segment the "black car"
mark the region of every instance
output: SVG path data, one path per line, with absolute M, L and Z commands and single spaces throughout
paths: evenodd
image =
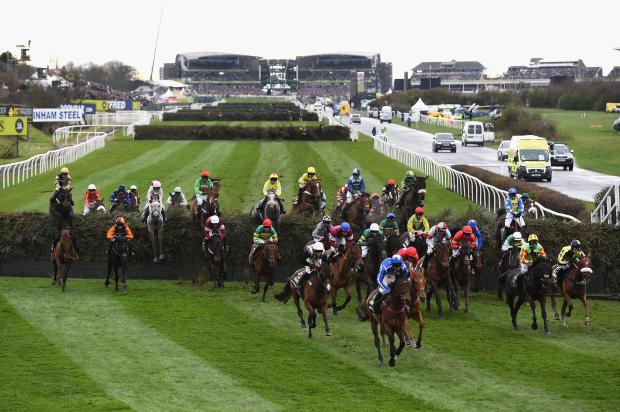
M 572 154 L 573 151 L 569 149 L 567 145 L 558 143 L 554 143 L 550 148 L 551 156 L 550 155 L 551 166 L 561 166 L 564 170 L 568 170 L 572 171 L 574 167 L 574 158 Z
M 450 133 L 438 133 L 434 135 L 433 140 L 432 146 L 433 152 L 437 152 L 440 150 L 449 150 L 454 153 L 456 152 L 456 142 L 453 135 Z

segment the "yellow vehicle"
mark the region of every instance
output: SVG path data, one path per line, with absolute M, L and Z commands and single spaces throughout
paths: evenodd
M 606 103 L 606 112 L 610 113 L 619 112 L 620 112 L 620 103 Z
M 550 182 L 552 178 L 552 170 L 550 160 L 550 155 L 549 146 L 546 139 L 532 135 L 526 135 L 524 136 L 513 136 L 510 142 L 508 153 L 508 170 L 510 177 L 527 180 L 534 179 L 544 179 Z
M 341 101 L 339 105 L 339 114 L 342 116 L 349 116 L 351 111 L 351 109 L 348 101 Z

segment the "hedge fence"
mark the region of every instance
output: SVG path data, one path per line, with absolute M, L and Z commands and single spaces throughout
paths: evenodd
M 297 111 L 222 111 L 211 110 L 207 111 L 198 110 L 194 111 L 182 111 L 166 113 L 163 114 L 163 121 L 297 121 L 300 117 L 300 113 Z M 301 121 L 319 121 L 317 113 L 302 111 L 301 116 Z
M 521 180 L 517 180 L 494 173 L 478 167 L 466 165 L 453 165 L 453 169 L 469 174 L 478 178 L 484 182 L 504 190 L 514 187 L 521 193 L 528 193 L 533 200 L 538 201 L 547 208 L 555 211 L 573 216 L 582 221 L 590 221 L 590 216 L 583 201 L 570 197 L 560 192 L 537 185 L 533 183 Z
M 183 126 L 150 125 L 148 126 L 135 126 L 135 140 L 222 140 L 239 139 L 270 140 L 327 140 L 331 141 L 349 139 L 350 135 L 349 129 L 341 126 L 294 126 L 290 125 L 286 127 L 255 127 L 233 126 Z
M 620 289 L 620 266 L 617 259 L 617 252 L 620 248 L 620 228 L 608 225 L 539 220 L 527 222 L 529 231 L 538 235 L 548 254 L 556 259 L 559 250 L 574 238 L 579 238 L 586 252 L 592 252 L 594 274 L 589 288 L 590 292 L 604 292 L 617 293 Z M 0 214 L 0 262 L 49 261 L 51 242 L 57 234 L 56 225 L 51 216 L 38 213 Z M 186 210 L 177 209 L 169 211 L 164 231 L 164 252 L 169 263 L 204 265 L 201 247 L 201 231 Z M 447 222 L 451 230 L 463 227 L 471 217 L 476 219 L 485 237 L 482 285 L 486 290 L 495 290 L 497 275 L 495 264 L 501 255 L 493 239 L 497 221 L 494 215 L 480 209 L 473 209 L 461 214 L 453 214 L 449 208 L 429 219 L 432 224 L 442 220 Z M 105 234 L 114 221 L 114 216 L 103 214 L 75 218 L 74 232 L 77 237 L 80 250 L 80 260 L 86 262 L 105 262 L 106 241 Z M 287 216 L 283 218 L 279 233 L 281 254 L 283 259 L 281 266 L 293 266 L 301 264 L 300 258 L 303 247 L 310 238 L 312 230 L 320 217 Z M 248 214 L 225 215 L 221 216 L 226 224 L 228 232 L 227 238 L 231 251 L 228 261 L 239 269 L 245 267 L 255 225 Z M 134 245 L 136 255 L 131 262 L 132 267 L 147 266 L 153 257 L 147 231 L 136 213 L 124 215 L 135 236 Z M 278 273 L 280 279 L 291 273 Z

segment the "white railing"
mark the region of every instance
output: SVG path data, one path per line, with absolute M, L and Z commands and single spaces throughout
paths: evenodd
M 95 124 L 62 127 L 56 130 L 53 135 L 54 143 L 71 144 L 69 146 L 39 154 L 25 160 L 0 166 L 0 173 L 3 189 L 23 182 L 32 177 L 75 161 L 85 156 L 93 151 L 105 147 L 107 137 L 113 136 L 116 132 L 121 131 L 126 134 L 133 134 L 133 126 L 147 123 L 161 112 L 120 112 L 91 115 L 88 119 Z
M 610 187 L 600 201 L 598 205 L 591 214 L 591 221 L 594 222 L 605 223 L 620 226 L 620 208 L 619 204 L 620 194 L 620 185 L 616 183 Z
M 373 145 L 374 149 L 391 158 L 400 162 L 433 178 L 444 187 L 466 198 L 490 211 L 494 212 L 503 207 L 507 196 L 507 192 L 488 184 L 473 176 L 438 163 L 431 158 L 394 145 L 379 138 L 373 138 Z M 536 202 L 535 206 L 538 210 L 538 218 L 549 217 L 579 222 L 575 217 L 553 211 Z
M 464 125 L 464 121 L 460 120 L 444 118 L 445 117 L 433 117 L 424 115 L 420 115 L 420 120 L 424 123 L 441 126 L 462 130 Z

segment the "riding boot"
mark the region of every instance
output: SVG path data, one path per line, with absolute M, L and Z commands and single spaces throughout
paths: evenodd
M 108 247 L 106 253 L 106 255 L 110 255 L 112 247 L 112 242 L 110 241 L 108 241 Z
M 424 259 L 423 264 L 423 268 L 426 272 L 428 270 L 430 263 L 431 259 L 434 254 L 432 251 L 431 253 L 424 256 L 423 259 Z
M 449 260 L 449 273 L 451 273 L 454 267 L 454 263 L 456 259 L 456 256 L 451 256 Z
M 284 205 L 281 198 L 276 198 L 281 210 L 281 214 L 283 215 L 286 214 L 286 209 L 285 211 Z
M 301 196 L 304 191 L 304 189 L 305 188 L 301 187 L 298 189 L 298 193 L 296 198 L 294 202 L 292 203 L 297 204 L 300 202 Z
M 372 304 L 372 308 L 371 308 L 374 313 L 379 314 L 381 309 L 382 304 L 385 299 L 387 295 L 381 294 L 383 293 L 378 292 L 374 298 Z
M 130 240 L 129 239 L 127 243 L 128 245 L 128 251 L 130 256 L 135 256 L 135 253 L 133 249 L 132 241 Z

